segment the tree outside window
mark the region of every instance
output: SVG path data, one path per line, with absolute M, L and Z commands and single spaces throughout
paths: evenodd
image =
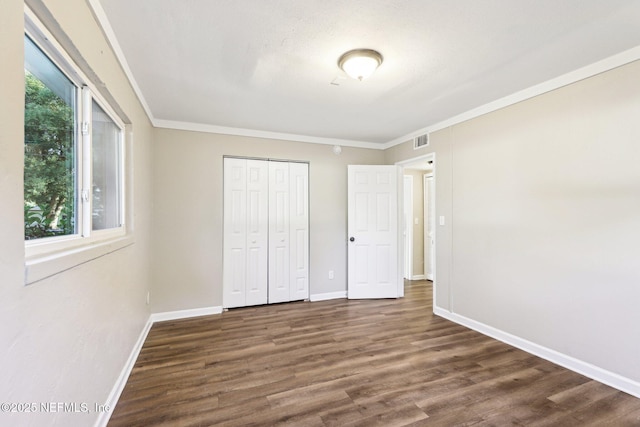
M 24 191 L 25 239 L 29 240 L 43 237 L 74 234 L 76 218 L 75 163 L 74 111 L 73 100 L 69 104 L 29 70 L 25 69 L 25 136 Z

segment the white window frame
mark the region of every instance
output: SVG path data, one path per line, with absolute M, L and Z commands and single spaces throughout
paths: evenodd
M 124 141 L 125 125 L 117 116 L 106 102 L 101 100 L 97 93 L 85 85 L 82 89 L 82 116 L 83 127 L 86 122 L 86 130 L 82 128 L 82 183 L 83 187 L 79 193 L 82 200 L 82 227 L 81 231 L 82 237 L 98 240 L 119 237 L 125 234 L 125 187 L 125 145 Z M 96 102 L 116 125 L 120 129 L 118 142 L 120 156 L 119 175 L 120 190 L 119 194 L 120 218 L 120 227 L 101 230 L 92 230 L 93 199 L 91 191 L 93 181 L 92 166 L 93 161 L 92 152 L 92 119 L 93 102 Z
M 130 137 L 127 132 L 124 122 L 99 92 L 92 81 L 85 75 L 26 4 L 24 32 L 66 76 L 76 87 L 75 135 L 76 181 L 76 233 L 71 235 L 48 237 L 25 241 L 25 284 L 33 283 L 133 243 L 133 239 L 128 231 L 127 220 L 129 216 L 126 204 L 128 189 L 126 178 L 127 162 L 127 141 Z M 92 109 L 94 101 L 99 105 L 120 130 L 119 150 L 120 195 L 120 227 L 102 230 L 92 230 L 92 154 L 91 149 L 92 127 Z

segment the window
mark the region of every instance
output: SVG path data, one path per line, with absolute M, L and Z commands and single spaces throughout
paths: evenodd
M 115 228 L 122 226 L 121 195 L 121 148 L 121 130 L 95 101 L 92 104 L 92 230 L 99 230 Z
M 76 140 L 75 133 L 77 112 L 76 107 L 76 87 L 44 54 L 29 37 L 25 37 L 25 114 L 24 161 L 24 191 L 25 239 L 29 240 L 52 236 L 76 234 L 77 187 L 76 182 Z
M 24 202 L 24 231 L 27 262 L 33 257 L 56 253 L 125 235 L 124 188 L 124 124 L 81 71 L 44 28 L 25 10 L 25 63 Z

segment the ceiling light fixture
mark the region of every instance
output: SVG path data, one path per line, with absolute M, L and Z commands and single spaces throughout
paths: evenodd
M 375 70 L 383 63 L 383 56 L 378 52 L 371 49 L 355 49 L 345 53 L 339 58 L 338 63 L 339 67 L 348 75 L 353 78 L 361 81 L 366 78 L 372 75 Z

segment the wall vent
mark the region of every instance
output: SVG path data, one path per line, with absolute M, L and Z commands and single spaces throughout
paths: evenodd
M 414 149 L 425 147 L 429 145 L 429 134 L 425 134 L 415 137 L 414 137 L 413 141 Z

